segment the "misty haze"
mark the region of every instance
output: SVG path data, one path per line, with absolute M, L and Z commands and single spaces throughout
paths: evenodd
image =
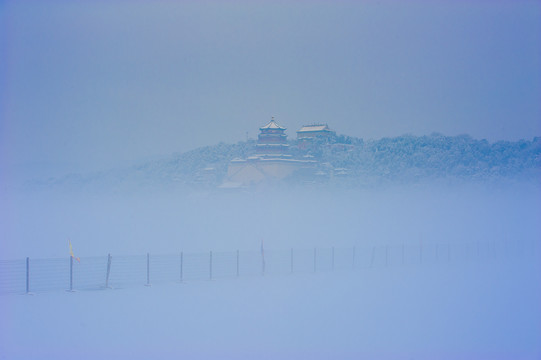
M 313 3 L 123 2 L 38 3 L 7 1 L 0 9 L 0 51 L 7 63 L 0 71 L 0 105 L 0 359 L 488 359 L 538 359 L 541 355 L 541 202 L 541 109 L 540 4 L 535 2 L 500 3 L 330 2 Z

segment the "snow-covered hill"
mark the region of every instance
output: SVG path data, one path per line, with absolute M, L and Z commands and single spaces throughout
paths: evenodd
M 325 171 L 327 184 L 336 183 L 355 187 L 385 183 L 410 183 L 421 182 L 427 179 L 442 179 L 481 180 L 525 178 L 536 179 L 541 173 L 541 138 L 537 137 L 531 140 L 489 142 L 485 140 L 476 140 L 467 135 L 447 136 L 433 134 L 429 136 L 405 136 L 375 140 L 365 140 L 339 135 L 333 143 L 322 143 L 309 151 L 298 149 L 295 141 L 290 141 L 292 155 L 299 158 L 308 155 L 317 160 L 321 169 Z M 174 154 L 163 158 L 100 172 L 81 174 L 71 174 L 60 177 L 45 179 L 33 179 L 25 184 L 29 187 L 59 186 L 73 188 L 115 188 L 132 186 L 157 187 L 216 187 L 224 181 L 229 163 L 233 158 L 246 158 L 254 153 L 255 141 L 248 141 L 235 144 L 220 144 L 198 148 L 184 153 Z M 293 178 L 288 183 L 302 183 Z M 333 172 L 341 176 L 330 176 Z M 303 177 L 301 182 L 305 183 L 307 179 Z

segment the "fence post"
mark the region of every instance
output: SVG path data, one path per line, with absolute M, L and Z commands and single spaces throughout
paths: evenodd
M 150 281 L 150 256 L 148 252 L 147 254 L 147 284 L 146 282 L 145 286 L 151 286 Z
M 183 251 L 181 251 L 180 256 L 180 282 L 183 282 Z
M 294 265 L 293 260 L 294 262 L 293 257 L 293 248 L 291 248 L 290 258 L 291 266 L 291 273 L 293 273 Z
M 70 292 L 73 291 L 73 256 L 70 256 L 70 275 L 69 290 Z
M 318 249 L 314 248 L 314 260 L 313 258 L 314 265 L 313 263 L 314 267 L 314 272 L 316 272 L 317 264 L 317 250 Z
M 334 271 L 335 263 L 335 253 L 334 249 L 335 250 L 333 246 L 332 248 L 332 262 L 331 267 L 333 272 Z
M 236 274 L 238 278 L 239 276 L 239 250 L 237 250 L 236 253 Z
M 106 281 L 105 288 L 110 288 L 109 285 L 109 280 L 111 264 L 111 256 L 109 253 L 108 256 L 107 268 L 106 275 Z
M 263 242 L 262 244 L 261 251 L 261 264 L 262 276 L 266 275 L 265 274 L 266 266 L 265 255 L 263 246 Z
M 212 251 L 210 251 L 209 260 L 209 278 L 211 281 L 213 277 L 212 268 Z
M 26 294 L 28 294 L 30 293 L 29 278 L 29 257 L 27 257 L 26 260 Z

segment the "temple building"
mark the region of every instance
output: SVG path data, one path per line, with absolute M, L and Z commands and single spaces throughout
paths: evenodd
M 286 128 L 279 125 L 275 122 L 274 117 L 272 117 L 271 121 L 267 124 L 259 129 L 260 131 L 256 147 L 256 156 L 264 158 L 287 158 L 291 156 L 288 154 L 289 146 L 287 142 L 287 136 L 285 133 Z
M 335 132 L 329 128 L 327 124 L 314 124 L 312 125 L 304 125 L 301 129 L 297 131 L 297 135 L 298 147 L 301 149 L 305 149 L 310 148 L 313 144 L 315 139 L 324 139 L 322 140 L 329 143 L 330 139 L 336 136 Z
M 272 118 L 270 122 L 259 128 L 260 132 L 256 146 L 255 156 L 252 156 L 245 159 L 234 159 L 229 163 L 226 181 L 222 184 L 221 188 L 229 188 L 242 187 L 283 180 L 293 175 L 297 172 L 302 172 L 314 168 L 317 161 L 302 159 L 293 159 L 289 152 L 289 146 L 285 132 L 286 128 L 281 126 Z

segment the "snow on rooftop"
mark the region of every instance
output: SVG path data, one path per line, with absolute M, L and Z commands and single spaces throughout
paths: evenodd
M 296 132 L 304 132 L 323 131 L 331 131 L 327 124 L 316 124 L 312 125 L 305 125 L 299 130 Z
M 264 126 L 260 128 L 260 130 L 269 129 L 276 129 L 285 130 L 287 129 L 279 125 L 272 119 L 269 123 Z

